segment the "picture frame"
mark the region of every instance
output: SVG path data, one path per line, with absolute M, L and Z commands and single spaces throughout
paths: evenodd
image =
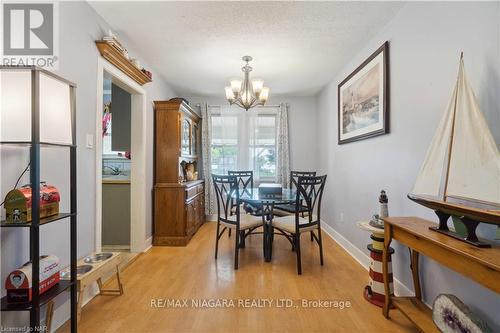
M 380 47 L 338 85 L 338 145 L 361 140 L 389 133 L 389 91 L 390 87 L 389 80 L 389 42 L 387 41 Z

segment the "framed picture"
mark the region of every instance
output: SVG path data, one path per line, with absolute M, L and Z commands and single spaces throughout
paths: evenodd
M 338 144 L 342 144 L 360 140 L 384 134 L 389 133 L 389 44 L 386 42 L 357 68 L 344 80 L 338 86 Z

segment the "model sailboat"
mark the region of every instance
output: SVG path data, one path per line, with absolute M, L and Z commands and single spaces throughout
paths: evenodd
M 458 77 L 452 96 L 428 151 L 412 192 L 408 197 L 412 200 L 435 211 L 439 219 L 439 226 L 431 229 L 463 240 L 476 246 L 489 247 L 489 244 L 479 241 L 475 231 L 478 224 L 482 222 L 500 225 L 500 154 L 486 121 L 479 107 L 474 94 L 466 79 L 462 54 L 460 61 Z M 447 222 L 450 216 L 454 216 L 462 221 L 466 228 L 468 235 L 464 238 L 448 229 Z

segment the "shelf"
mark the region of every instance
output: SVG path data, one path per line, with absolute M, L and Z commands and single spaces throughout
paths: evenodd
M 77 214 L 65 213 L 59 213 L 61 214 L 54 215 L 46 218 L 40 219 L 40 221 L 39 225 L 44 225 L 50 223 L 76 215 Z M 34 227 L 34 226 L 31 222 L 27 223 L 14 223 L 3 221 L 0 222 L 0 227 L 17 228 L 15 227 L 21 228 L 25 228 Z
M 72 281 L 67 281 L 61 280 L 58 284 L 40 296 L 40 307 L 44 305 L 66 290 L 72 285 Z M 1 298 L 1 311 L 29 311 L 32 307 L 32 303 L 11 304 L 7 303 L 7 296 Z
M 152 79 L 144 73 L 138 68 L 128 59 L 123 55 L 121 51 L 116 48 L 106 41 L 99 40 L 95 41 L 96 45 L 100 52 L 101 56 L 107 60 L 139 84 L 143 85 L 146 83 L 152 82 Z
M 32 145 L 32 141 L 2 141 L 1 140 L 0 145 L 9 145 L 14 146 L 29 147 Z M 45 147 L 59 147 L 63 148 L 76 147 L 76 145 L 70 144 L 55 143 L 45 142 L 40 142 L 40 146 Z
M 423 302 L 418 299 L 414 297 L 391 297 L 392 304 L 401 311 L 404 316 L 409 320 L 422 332 L 430 333 L 434 332 L 439 333 L 438 329 L 435 325 L 432 318 L 432 311 Z

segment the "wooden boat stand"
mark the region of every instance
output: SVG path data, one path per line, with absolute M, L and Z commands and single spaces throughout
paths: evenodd
M 439 224 L 436 228 L 435 226 L 429 228 L 430 230 L 435 231 L 465 242 L 477 247 L 484 248 L 490 248 L 491 244 L 484 242 L 479 240 L 476 234 L 476 229 L 479 224 L 479 222 L 465 216 L 458 217 L 465 226 L 467 231 L 467 235 L 465 238 L 455 232 L 451 231 L 447 226 L 447 222 L 451 215 L 451 214 L 446 213 L 438 210 L 434 210 L 439 219 Z

